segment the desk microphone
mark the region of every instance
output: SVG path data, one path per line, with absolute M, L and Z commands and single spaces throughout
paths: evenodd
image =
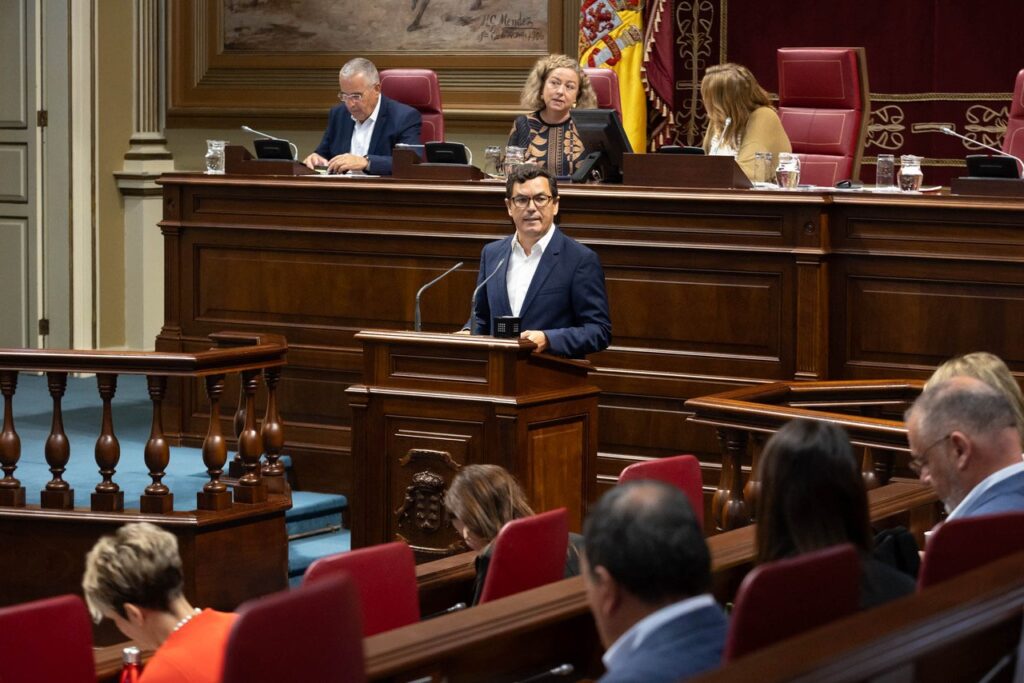
M 563 663 L 563 664 L 521 680 L 516 683 L 532 683 L 543 680 L 550 677 L 561 677 L 568 676 L 574 673 L 574 668 L 571 664 Z
M 943 133 L 960 139 L 964 141 L 994 152 L 1000 156 L 1008 157 L 1014 159 L 1024 170 L 1024 161 L 1017 157 L 994 147 L 967 137 L 952 130 L 949 126 L 938 129 Z
M 421 331 L 420 297 L 424 291 L 459 268 L 463 266 L 464 262 L 460 261 L 452 267 L 440 275 L 424 285 L 418 290 L 415 296 L 414 323 L 414 330 L 417 332 Z
M 470 331 L 471 335 L 476 335 L 476 302 L 478 293 L 487 283 L 501 268 L 505 262 L 507 257 L 503 257 L 489 275 L 474 289 L 471 304 L 471 312 Z
M 297 159 L 298 151 L 296 145 L 290 141 L 258 131 L 246 125 L 242 125 L 241 129 L 252 134 L 259 135 L 271 140 L 287 142 L 292 152 L 293 159 Z

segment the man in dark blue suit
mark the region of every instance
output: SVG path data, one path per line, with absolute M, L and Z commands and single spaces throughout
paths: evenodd
M 373 175 L 392 175 L 392 149 L 398 143 L 420 145 L 421 114 L 415 109 L 381 95 L 379 74 L 373 63 L 363 58 L 355 58 L 345 64 L 339 74 L 339 104 L 331 109 L 327 129 L 317 149 L 304 160 L 304 164 L 311 169 L 326 166 L 331 174 L 358 171 Z
M 501 316 L 519 316 L 523 337 L 535 342 L 539 351 L 547 351 L 560 356 L 577 358 L 606 349 L 611 340 L 611 327 L 603 272 L 596 253 L 561 233 L 553 223 L 558 211 L 558 190 L 556 180 L 542 167 L 527 163 L 510 173 L 506 185 L 506 206 L 515 226 L 515 233 L 510 237 L 485 245 L 481 255 L 478 284 L 487 281 L 475 299 L 475 331 L 479 334 L 492 334 L 494 318 Z
M 607 649 L 603 661 L 607 671 L 599 683 L 676 683 L 720 665 L 727 629 L 727 618 L 709 591 L 711 581 L 710 556 L 700 528 L 683 491 L 664 483 L 650 480 L 622 484 L 611 489 L 590 512 L 584 526 L 584 551 L 581 563 L 587 597 L 602 642 Z

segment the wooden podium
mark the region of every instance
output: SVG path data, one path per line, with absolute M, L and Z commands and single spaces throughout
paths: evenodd
M 753 185 L 732 156 L 715 156 L 659 153 L 643 154 L 628 154 L 623 154 L 623 184 L 628 185 L 681 188 L 706 189 L 749 189 Z
M 467 550 L 453 528 L 442 501 L 449 482 L 463 464 L 499 464 L 517 476 L 536 512 L 566 506 L 572 530 L 580 531 L 588 503 L 595 498 L 598 388 L 588 382 L 589 363 L 533 353 L 536 345 L 526 340 L 447 334 L 392 331 L 362 331 L 354 337 L 363 343 L 364 382 L 345 391 L 353 414 L 352 445 L 354 488 L 351 496 L 352 548 L 405 539 L 421 561 Z

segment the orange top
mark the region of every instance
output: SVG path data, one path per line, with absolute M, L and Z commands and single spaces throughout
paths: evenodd
M 231 629 L 238 615 L 206 609 L 199 613 L 167 638 L 144 668 L 140 683 L 217 683 L 221 678 L 227 643 Z

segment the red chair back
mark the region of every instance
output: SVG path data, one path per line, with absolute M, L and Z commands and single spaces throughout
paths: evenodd
M 1024 551 L 1024 512 L 1014 512 L 950 520 L 939 526 L 929 537 L 918 577 L 918 589 L 925 588 L 1019 551 Z
M 1007 127 L 1002 147 L 1003 151 L 1019 158 L 1024 158 L 1024 68 L 1017 74 L 1007 123 Z
M 387 97 L 417 109 L 422 115 L 421 143 L 445 140 L 444 120 L 441 93 L 436 73 L 429 69 L 407 68 L 380 71 L 381 93 Z
M 801 157 L 801 183 L 831 186 L 841 179 L 858 178 L 870 114 L 866 60 L 863 48 L 782 48 L 777 51 L 779 91 L 779 116 L 795 153 Z
M 602 68 L 585 68 L 584 71 L 589 79 L 597 97 L 597 108 L 604 109 L 615 109 L 621 117 L 622 113 L 621 100 L 617 75 L 613 70 Z
M 851 544 L 844 544 L 755 567 L 744 579 L 736 595 L 723 657 L 727 662 L 753 651 L 854 613 L 859 606 L 861 566 L 857 550 Z
M 4 683 L 95 683 L 96 679 L 92 646 L 92 626 L 88 612 L 81 598 L 73 595 L 63 595 L 0 609 L 0 680 Z
M 420 616 L 414 557 L 411 548 L 404 542 L 394 542 L 350 551 L 318 559 L 308 569 L 303 579 L 303 585 L 346 572 L 352 579 L 358 591 L 362 610 L 363 636 L 369 636 L 417 622 Z
M 239 608 L 239 616 L 229 636 L 222 679 L 223 683 L 248 683 L 252 681 L 342 681 L 349 683 L 361 683 L 366 680 L 363 658 L 363 639 L 356 588 L 348 576 L 331 576 L 300 587 L 247 602 Z
M 484 603 L 563 579 L 568 543 L 568 520 L 566 508 L 554 510 L 510 522 L 503 527 L 496 538 L 479 602 Z
M 677 487 L 685 493 L 698 521 L 698 525 L 703 529 L 704 509 L 702 476 L 698 459 L 692 455 L 680 455 L 635 463 L 625 468 L 619 475 L 618 483 L 645 479 L 662 481 Z

